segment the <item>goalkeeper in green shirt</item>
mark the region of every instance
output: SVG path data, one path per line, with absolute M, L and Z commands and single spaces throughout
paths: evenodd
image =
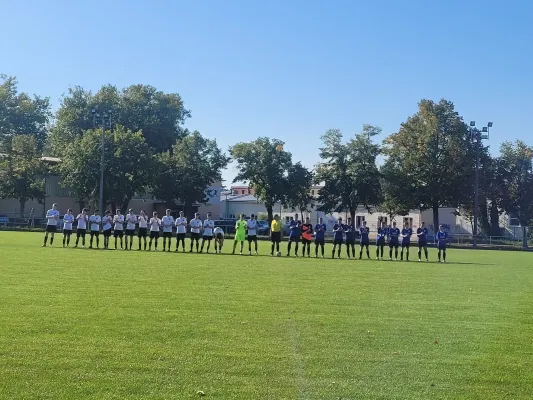
M 236 246 L 237 248 L 237 243 L 240 242 L 240 255 L 242 255 L 243 248 L 245 239 L 246 239 L 246 231 L 247 223 L 244 218 L 244 214 L 240 214 L 240 219 L 236 221 L 235 230 L 236 230 L 235 234 L 235 238 L 232 255 L 233 254 L 235 254 Z

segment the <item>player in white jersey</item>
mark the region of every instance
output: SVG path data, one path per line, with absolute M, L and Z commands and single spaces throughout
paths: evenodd
M 57 209 L 59 207 L 55 203 L 52 205 L 52 209 L 48 210 L 46 214 L 47 223 L 44 240 L 42 247 L 46 247 L 47 242 L 49 233 L 51 237 L 50 242 L 50 247 L 52 247 L 54 239 L 54 235 L 57 230 L 57 226 L 59 222 L 60 215 Z
M 224 232 L 220 227 L 216 227 L 213 232 L 214 236 L 214 241 L 215 253 L 219 253 L 220 255 L 223 246 L 224 238 Z
M 120 249 L 123 250 L 123 245 L 124 225 L 124 221 L 125 219 L 123 214 L 122 216 L 121 210 L 117 208 L 116 213 L 116 214 L 113 219 L 114 227 L 114 239 L 115 251 L 117 248 L 117 238 L 120 238 Z
M 153 217 L 151 218 L 149 222 L 150 228 L 150 233 L 149 248 L 148 246 L 149 251 L 151 250 L 152 242 L 153 239 L 155 239 L 155 251 L 157 251 L 158 241 L 160 234 L 160 229 L 162 225 L 161 220 L 157 217 L 157 213 L 155 210 L 153 213 Z
M 249 255 L 253 254 L 252 253 L 252 242 L 254 242 L 255 246 L 255 255 L 259 254 L 258 253 L 257 231 L 257 222 L 254 214 L 251 214 L 250 218 L 247 222 L 247 238 L 249 246 Z
M 172 231 L 174 223 L 174 219 L 171 215 L 171 211 L 172 210 L 168 209 L 166 211 L 166 215 L 162 218 L 163 234 L 163 251 L 167 250 L 166 249 L 166 243 L 168 240 L 168 252 L 172 251 L 171 250 L 171 245 Z
M 93 238 L 96 237 L 96 247 L 99 248 L 99 237 L 101 221 L 101 217 L 99 215 L 99 211 L 97 208 L 89 218 L 90 228 L 90 244 L 89 248 L 93 248 Z
M 182 251 L 185 252 L 185 240 L 187 223 L 187 219 L 184 215 L 184 211 L 180 211 L 179 216 L 180 217 L 177 217 L 175 221 L 176 231 L 176 248 L 175 250 L 177 253 L 180 242 L 181 242 L 182 246 Z
M 84 208 L 80 214 L 76 217 L 77 223 L 76 240 L 75 247 L 77 247 L 79 242 L 80 236 L 82 239 L 82 248 L 85 248 L 85 236 L 87 228 L 87 226 L 89 218 L 87 214 L 87 209 Z
M 72 209 L 69 208 L 63 218 L 63 247 L 68 247 L 70 243 L 70 239 L 72 232 L 74 217 L 72 213 Z
M 201 230 L 203 225 L 201 219 L 200 221 L 200 217 L 199 213 L 195 213 L 195 218 L 190 221 L 191 233 L 191 239 L 190 252 L 192 253 L 193 249 L 193 245 L 195 241 L 196 243 L 196 251 L 199 252 L 199 242 Z
M 104 239 L 104 249 L 108 250 L 109 246 L 109 240 L 111 236 L 112 232 L 112 227 L 113 219 L 111 211 L 107 210 L 106 209 L 105 214 L 102 218 L 101 223 L 102 221 L 102 228 Z
M 137 216 L 134 214 L 132 209 L 129 209 L 128 213 L 125 218 L 126 228 L 125 234 L 126 236 L 125 244 L 127 245 L 125 247 L 127 251 L 128 249 L 128 237 L 129 239 L 129 249 L 132 250 L 133 238 L 135 233 L 135 229 L 137 221 Z
M 213 238 L 213 231 L 215 227 L 214 222 L 211 218 L 211 213 L 207 213 L 207 218 L 203 223 L 203 228 L 204 228 L 202 241 L 201 248 L 200 252 L 203 252 L 205 242 L 207 241 L 207 248 L 206 252 L 209 253 L 211 242 Z
M 144 242 L 144 250 L 147 250 L 147 243 L 146 236 L 147 238 L 148 220 L 148 216 L 146 215 L 144 210 L 141 210 L 138 219 L 138 223 L 139 227 L 138 232 L 138 240 L 139 238 L 138 250 L 141 250 L 141 238 Z

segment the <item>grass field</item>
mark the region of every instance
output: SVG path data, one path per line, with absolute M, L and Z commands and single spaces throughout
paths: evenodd
M 307 259 L 236 256 L 63 249 L 56 238 L 55 248 L 40 248 L 42 235 L 34 233 L 0 232 L 0 399 L 199 399 L 203 390 L 206 399 L 533 399 L 533 253 L 513 252 L 449 250 L 449 264 Z M 261 254 L 270 252 L 266 243 L 261 244 Z

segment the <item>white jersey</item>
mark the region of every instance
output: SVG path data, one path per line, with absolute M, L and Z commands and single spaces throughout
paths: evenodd
M 256 236 L 257 222 L 256 220 L 248 220 L 247 223 L 248 236 Z
M 100 229 L 101 217 L 97 215 L 93 215 L 91 216 L 90 216 L 89 220 L 91 224 L 91 231 L 99 231 Z
M 203 224 L 204 230 L 204 236 L 213 236 L 214 222 L 213 220 L 205 220 Z
M 199 219 L 195 219 L 197 218 L 190 220 L 191 232 L 192 233 L 200 233 L 202 225 L 202 221 Z
M 150 219 L 150 231 L 156 232 L 160 230 L 161 222 L 160 218 L 154 217 Z
M 224 232 L 220 227 L 216 227 L 213 232 L 215 236 L 215 237 L 221 235 L 222 235 L 223 238 L 224 236 Z
M 88 216 L 83 214 L 79 214 L 76 219 L 78 220 L 77 229 L 81 229 L 83 230 L 87 228 Z
M 47 221 L 47 225 L 50 226 L 57 226 L 59 219 L 60 214 L 58 210 L 51 209 L 47 211 L 46 215 Z
M 115 215 L 113 219 L 114 225 L 114 229 L 120 231 L 121 231 L 125 228 L 123 228 L 124 220 L 125 220 L 124 215 L 120 214 L 122 215 Z
M 74 216 L 69 214 L 65 214 L 63 218 L 64 226 L 63 224 L 63 229 L 66 230 L 72 230 L 74 220 Z
M 110 216 L 103 216 L 102 219 L 103 231 L 110 230 L 112 227 L 112 217 Z
M 135 226 L 137 221 L 137 216 L 133 214 L 127 214 L 126 219 L 125 219 L 127 224 L 126 227 L 127 230 L 135 230 Z
M 186 232 L 187 218 L 185 217 L 179 217 L 175 219 L 175 224 L 177 228 L 177 234 L 185 234 Z
M 145 230 L 148 226 L 148 219 L 146 215 L 140 215 L 138 218 L 139 228 L 145 228 Z
M 166 215 L 162 218 L 163 232 L 172 232 L 172 228 L 174 224 L 174 218 L 171 216 L 166 216 Z

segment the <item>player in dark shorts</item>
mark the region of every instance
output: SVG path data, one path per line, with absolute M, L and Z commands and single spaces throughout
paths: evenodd
M 302 229 L 302 257 L 305 257 L 306 251 L 307 248 L 307 256 L 310 257 L 310 249 L 313 237 L 313 226 L 311 222 L 309 217 L 306 217 L 305 222 L 302 226 L 301 231 Z
M 79 242 L 80 236 L 82 239 L 82 247 L 85 248 L 85 237 L 87 229 L 87 226 L 89 218 L 87 214 L 88 209 L 84 208 L 80 214 L 76 217 L 77 223 L 76 238 L 75 247 L 77 247 Z
M 271 225 L 271 255 L 274 256 L 274 250 L 275 250 L 277 254 L 279 252 L 279 248 L 282 237 L 282 225 L 279 219 L 279 216 L 276 214 L 273 219 Z
M 338 245 L 338 251 L 337 255 L 340 260 L 341 248 L 343 243 L 344 231 L 344 225 L 342 222 L 342 218 L 339 217 L 338 222 L 334 225 L 333 229 L 334 233 L 333 245 L 332 256 L 333 259 L 335 256 L 335 252 Z
M 435 235 L 435 239 L 437 243 L 438 253 L 438 261 L 440 264 L 441 260 L 441 253 L 442 255 L 442 260 L 445 264 L 446 262 L 446 256 L 447 242 L 448 236 L 447 232 L 444 231 L 444 229 L 443 225 L 439 225 L 439 230 Z
M 289 223 L 289 240 L 288 247 L 287 256 L 290 256 L 291 249 L 293 241 L 295 244 L 295 253 L 294 253 L 297 258 L 298 254 L 298 250 L 301 234 L 301 227 L 302 223 L 298 218 L 298 214 L 295 214 L 295 217 Z
M 396 223 L 394 220 L 392 227 L 390 227 L 388 231 L 389 243 L 389 259 L 392 260 L 393 250 L 394 249 L 395 256 L 395 260 L 399 259 L 398 258 L 399 244 L 400 229 L 396 227 Z
M 406 252 L 406 261 L 409 261 L 409 254 L 410 240 L 413 232 L 411 228 L 410 227 L 408 222 L 406 222 L 403 229 L 402 230 L 401 235 L 402 239 L 401 250 L 401 260 L 405 259 L 404 258 L 404 249 Z
M 344 228 L 346 239 L 346 249 L 347 257 L 349 258 L 353 257 L 354 260 L 355 258 L 355 253 L 356 255 L 355 246 L 356 239 L 355 232 L 355 228 L 353 225 L 351 217 L 348 217 L 347 223 Z
M 112 220 L 111 211 L 107 210 L 105 213 L 104 217 L 102 219 L 103 232 L 104 242 L 104 249 L 108 249 L 109 243 L 109 238 L 111 237 L 112 233 Z
M 363 248 L 367 248 L 366 249 L 367 258 L 370 259 L 369 240 L 369 234 L 370 230 L 366 225 L 366 221 L 363 221 L 363 225 L 361 226 L 359 230 L 360 234 L 360 252 L 359 259 L 362 259 L 363 252 Z
M 421 260 L 422 250 L 423 248 L 426 260 L 427 262 L 428 260 L 427 239 L 428 230 L 426 229 L 424 221 L 423 223 L 422 221 L 420 226 L 417 230 L 418 244 L 418 259 L 419 263 Z
M 320 246 L 322 258 L 324 258 L 325 235 L 326 231 L 326 226 L 323 222 L 323 218 L 319 216 L 319 220 L 315 227 L 315 257 L 318 257 L 319 249 Z
M 147 240 L 148 222 L 148 218 L 144 210 L 141 210 L 138 219 L 139 228 L 138 229 L 138 237 L 139 241 L 138 246 L 138 250 L 141 250 L 141 238 L 144 242 L 144 250 L 147 250 Z
M 384 248 L 388 231 L 386 225 L 387 224 L 383 221 L 382 220 L 381 225 L 378 229 L 376 240 L 376 256 L 379 261 L 379 259 L 383 260 L 384 256 Z

